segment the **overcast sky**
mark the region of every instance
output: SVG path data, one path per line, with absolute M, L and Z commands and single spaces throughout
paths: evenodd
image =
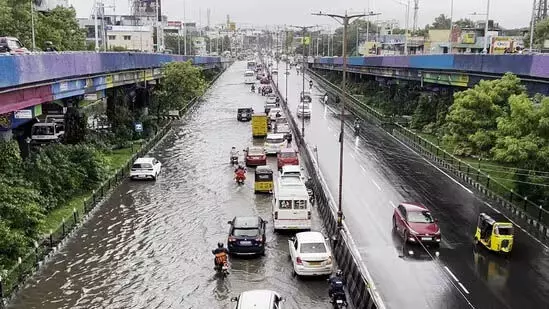
M 162 10 L 164 15 L 168 15 L 169 20 L 181 20 L 192 21 L 206 25 L 206 9 L 211 8 L 211 24 L 225 22 L 227 13 L 238 25 L 273 25 L 294 24 L 299 25 L 316 24 L 337 26 L 329 17 L 313 17 L 309 13 L 321 11 L 341 14 L 347 10 L 351 12 L 360 12 L 367 10 L 382 13 L 379 19 L 398 19 L 404 28 L 406 6 L 399 4 L 397 0 L 258 0 L 162 0 Z M 529 25 L 533 0 L 491 0 L 490 19 L 494 19 L 506 28 L 525 27 Z M 450 6 L 451 0 L 419 0 L 418 25 L 422 27 L 433 21 L 435 17 L 442 13 L 450 15 Z M 487 0 L 454 0 L 454 18 L 484 19 L 484 16 L 469 16 L 472 12 L 485 13 Z M 91 15 L 93 0 L 70 0 L 71 4 L 76 7 L 79 17 L 87 17 Z M 115 14 L 129 14 L 129 0 L 103 0 L 107 7 L 115 3 Z M 414 0 L 410 0 L 410 28 L 412 24 Z M 112 13 L 112 9 L 107 9 L 107 14 Z

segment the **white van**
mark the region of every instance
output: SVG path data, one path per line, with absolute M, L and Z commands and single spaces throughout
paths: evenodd
M 254 84 L 256 80 L 254 71 L 248 70 L 247 70 L 244 75 L 244 83 L 247 84 Z
M 267 155 L 272 154 L 277 154 L 280 150 L 282 148 L 286 145 L 286 142 L 284 134 L 268 134 L 265 141 L 264 145 L 265 151 Z
M 307 190 L 301 178 L 297 177 L 280 177 L 277 182 L 274 189 L 274 193 L 272 203 L 272 212 L 275 231 L 284 229 L 299 230 L 311 230 L 311 207 Z

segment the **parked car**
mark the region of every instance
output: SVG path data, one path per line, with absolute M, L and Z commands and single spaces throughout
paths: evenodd
M 5 53 L 13 55 L 30 54 L 32 53 L 26 48 L 23 45 L 17 38 L 13 37 L 0 37 L 0 53 Z
M 130 179 L 149 179 L 156 180 L 161 171 L 161 163 L 156 159 L 152 157 L 148 157 L 144 158 L 138 158 L 134 163 L 131 168 L 130 173 Z
M 438 224 L 438 220 L 433 217 L 428 209 L 423 204 L 406 202 L 400 204 L 395 210 L 392 218 L 394 231 L 403 237 L 405 242 L 416 243 L 428 243 L 437 245 L 440 244 L 441 238 L 441 232 Z
M 58 143 L 63 141 L 64 135 L 64 124 L 55 122 L 46 122 L 44 123 L 36 123 L 32 125 L 31 130 L 31 139 L 32 143 L 36 145 L 52 143 Z
M 243 292 L 237 297 L 230 298 L 232 302 L 237 302 L 235 309 L 282 309 L 282 304 L 285 300 L 277 292 L 269 290 L 251 290 Z
M 230 229 L 228 237 L 228 245 L 229 253 L 233 255 L 264 255 L 265 251 L 266 235 L 265 237 L 266 224 L 267 222 L 257 215 L 252 217 L 236 217 L 227 223 L 230 224 Z
M 319 232 L 302 232 L 298 233 L 288 241 L 290 254 L 295 274 L 302 276 L 309 276 L 330 275 L 332 272 L 333 263 L 332 254 L 324 236 Z
M 258 146 L 254 146 L 246 148 L 245 163 L 248 166 L 254 166 L 267 165 L 267 159 L 265 151 L 263 147 Z
M 290 165 L 298 165 L 299 167 L 299 161 L 298 154 L 296 150 L 292 148 L 283 148 L 277 155 L 277 165 L 279 170 L 281 170 L 283 166 Z
M 238 108 L 237 113 L 237 120 L 240 121 L 250 121 L 253 113 L 254 112 L 252 108 Z

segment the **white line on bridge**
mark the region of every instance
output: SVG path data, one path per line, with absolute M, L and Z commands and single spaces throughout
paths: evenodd
M 377 187 L 379 191 L 382 191 L 381 187 L 372 179 L 373 180 L 371 180 L 373 184 Z
M 447 266 L 444 266 L 445 270 L 449 273 L 456 282 L 459 282 L 458 278 L 455 276 Z
M 458 282 L 458 284 L 463 290 L 466 294 L 470 294 L 469 292 L 461 282 Z

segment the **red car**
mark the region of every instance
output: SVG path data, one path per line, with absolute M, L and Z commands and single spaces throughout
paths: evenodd
M 283 166 L 288 165 L 299 165 L 299 161 L 298 154 L 296 150 L 292 148 L 283 148 L 277 155 L 277 160 L 278 170 L 282 169 Z
M 267 165 L 267 159 L 266 154 L 263 147 L 255 146 L 251 146 L 253 147 L 249 147 L 246 149 L 246 153 L 245 160 L 246 166 L 254 166 Z
M 404 238 L 405 242 L 414 243 L 429 243 L 437 245 L 440 244 L 441 238 L 441 233 L 438 224 L 438 220 L 433 218 L 429 210 L 423 204 L 406 202 L 401 204 L 394 210 L 393 219 L 393 229 Z

